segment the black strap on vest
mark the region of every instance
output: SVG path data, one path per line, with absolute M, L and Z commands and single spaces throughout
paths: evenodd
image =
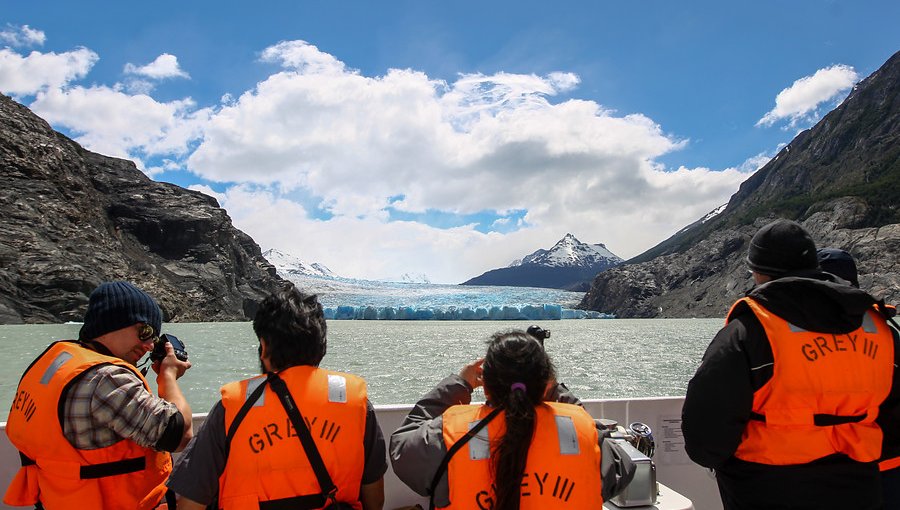
M 455 453 L 471 440 L 481 430 L 501 412 L 503 408 L 498 406 L 493 411 L 480 421 L 473 427 L 462 437 L 450 447 L 441 462 L 433 478 L 428 491 L 429 497 L 429 510 L 435 510 L 434 496 L 437 486 L 444 473 L 447 469 L 450 461 Z
M 815 426 L 833 426 L 852 423 L 857 423 L 863 421 L 867 416 L 867 414 L 847 416 L 827 414 L 814 414 L 813 417 Z M 755 412 L 751 412 L 750 419 L 758 421 L 766 422 L 766 416 Z
M 315 495 L 298 496 L 287 498 L 259 502 L 259 510 L 307 510 L 323 508 L 327 502 L 326 497 L 322 494 L 313 494 Z
M 231 442 L 240 424 L 259 398 L 263 393 L 265 389 L 267 380 L 266 382 L 259 384 L 251 394 L 247 396 L 245 402 L 239 410 L 231 424 L 227 433 L 226 440 L 226 446 L 225 457 L 227 460 Z
M 20 451 L 19 452 L 20 459 L 21 463 L 21 467 L 25 467 L 37 464 L 35 460 L 30 458 Z
M 335 503 L 338 490 L 330 476 L 308 428 L 285 383 L 276 373 L 269 373 L 268 382 L 276 394 L 289 417 L 313 470 L 322 491 L 319 497 L 324 498 L 325 502 L 319 501 L 316 505 L 306 508 L 320 508 L 326 502 Z M 301 496 L 297 498 L 287 498 L 295 503 L 291 508 L 304 508 L 299 506 L 297 500 L 301 498 L 309 498 L 309 496 Z M 261 502 L 259 508 L 269 510 L 288 507 L 263 507 Z
M 146 466 L 146 457 L 137 457 L 135 458 L 83 466 L 80 467 L 80 479 L 94 479 L 136 472 L 144 470 Z M 32 459 L 20 451 L 19 454 L 22 467 L 36 465 L 36 461 Z
M 94 479 L 136 472 L 144 470 L 146 466 L 146 457 L 135 458 L 105 463 L 81 466 L 80 471 L 80 475 L 81 479 Z

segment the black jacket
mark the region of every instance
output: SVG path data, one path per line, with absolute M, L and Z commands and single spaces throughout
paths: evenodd
M 733 457 L 750 416 L 754 393 L 772 377 L 774 362 L 771 347 L 761 323 L 745 304 L 733 310 L 730 321 L 711 342 L 696 373 L 689 383 L 682 413 L 682 427 L 686 450 L 691 459 L 703 466 L 715 469 L 725 509 L 762 508 L 852 508 L 857 509 L 880 508 L 881 490 L 876 463 L 859 463 L 842 454 L 835 454 L 803 465 L 775 466 L 747 462 Z M 774 280 L 754 288 L 748 295 L 778 316 L 806 330 L 836 334 L 847 333 L 860 327 L 864 313 L 872 308 L 875 299 L 863 291 L 837 281 L 828 273 L 816 272 Z M 896 369 L 898 356 L 898 333 L 894 331 L 894 383 L 889 396 L 881 406 L 878 422 L 885 433 L 884 453 L 887 458 L 900 455 L 900 374 Z

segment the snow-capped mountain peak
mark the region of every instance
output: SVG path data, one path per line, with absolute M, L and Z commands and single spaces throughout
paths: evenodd
M 602 264 L 606 266 L 618 264 L 624 260 L 610 252 L 603 244 L 589 244 L 581 242 L 572 233 L 568 233 L 549 250 L 540 249 L 522 259 L 513 262 L 510 267 L 533 264 L 551 267 L 588 267 Z
M 269 249 L 262 254 L 276 269 L 281 276 L 287 278 L 291 275 L 302 275 L 324 277 L 337 277 L 329 268 L 319 263 L 308 263 L 297 257 L 280 251 L 276 249 Z

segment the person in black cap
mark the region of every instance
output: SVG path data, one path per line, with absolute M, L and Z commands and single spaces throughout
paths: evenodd
M 710 344 L 697 371 L 689 383 L 682 412 L 682 427 L 686 452 L 697 464 L 714 469 L 725 510 L 771 508 L 814 509 L 847 508 L 882 509 L 882 493 L 877 461 L 885 453 L 898 450 L 900 383 L 894 369 L 899 351 L 897 335 L 889 328 L 876 299 L 833 275 L 819 270 L 815 244 L 809 234 L 796 222 L 780 219 L 762 227 L 750 241 L 747 260 L 756 287 L 733 305 L 722 328 Z
M 817 257 L 820 268 L 824 271 L 832 274 L 846 281 L 854 287 L 859 288 L 858 273 L 855 261 L 851 255 L 847 251 L 836 248 L 821 248 L 817 250 Z
M 157 374 L 158 396 L 153 395 L 146 380 L 135 365 L 158 342 L 163 314 L 154 299 L 128 282 L 106 282 L 92 292 L 78 340 L 64 340 L 53 343 L 28 368 L 20 381 L 7 423 L 7 435 L 20 452 L 22 467 L 7 491 L 3 502 L 10 505 L 53 508 L 146 509 L 157 507 L 166 492 L 165 482 L 172 468 L 170 452 L 183 449 L 192 436 L 191 410 L 176 381 L 191 365 L 177 358 L 171 345 L 166 341 L 166 356 L 151 367 Z

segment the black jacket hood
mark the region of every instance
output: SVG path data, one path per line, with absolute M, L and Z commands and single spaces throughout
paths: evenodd
M 840 334 L 852 331 L 860 327 L 864 313 L 872 308 L 878 301 L 867 293 L 828 273 L 817 271 L 779 278 L 755 287 L 747 295 L 775 314 L 793 324 L 809 331 Z

